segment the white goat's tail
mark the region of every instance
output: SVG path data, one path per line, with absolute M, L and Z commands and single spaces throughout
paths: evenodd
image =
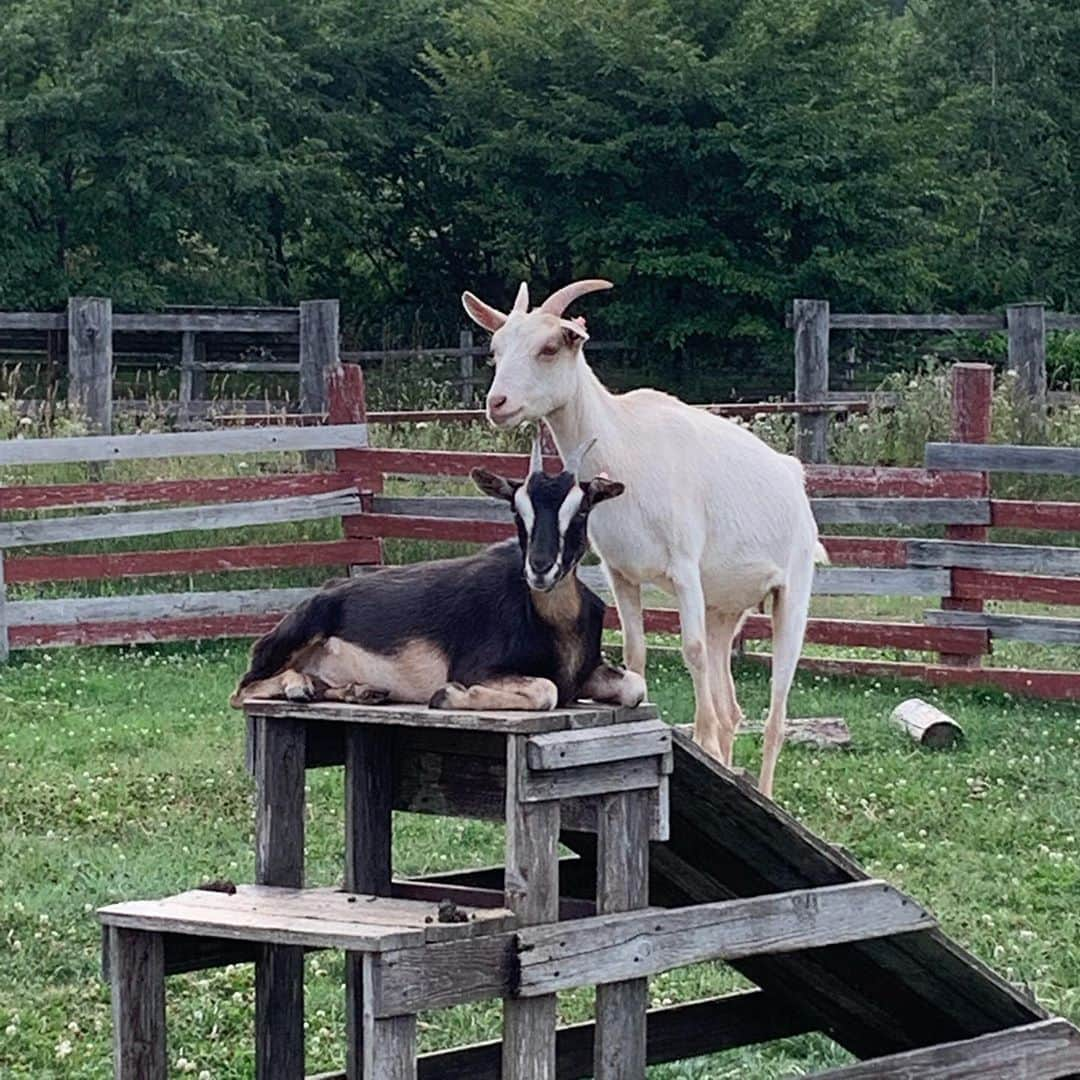
M 821 542 L 817 542 L 814 551 L 814 560 L 815 565 L 829 565 L 831 561 L 827 551 Z

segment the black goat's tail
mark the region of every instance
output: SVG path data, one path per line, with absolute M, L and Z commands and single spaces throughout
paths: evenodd
M 253 644 L 248 670 L 241 678 L 229 702 L 236 708 L 242 705 L 244 688 L 256 682 L 271 678 L 284 670 L 299 650 L 326 638 L 336 632 L 335 620 L 336 602 L 325 592 L 319 592 L 301 603 L 282 619 L 276 627 L 261 637 Z

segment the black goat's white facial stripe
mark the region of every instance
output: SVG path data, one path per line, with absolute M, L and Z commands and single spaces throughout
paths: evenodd
M 574 484 L 560 506 L 558 514 L 558 528 L 560 539 L 560 547 L 571 522 L 579 510 L 584 497 L 584 491 L 578 484 Z
M 521 518 L 527 535 L 531 536 L 535 519 L 535 511 L 527 490 L 527 485 L 523 483 L 514 494 L 514 506 Z

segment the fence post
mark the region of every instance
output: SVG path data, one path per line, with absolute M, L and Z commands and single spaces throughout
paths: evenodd
M 206 372 L 195 365 L 205 360 L 205 352 L 194 331 L 183 331 L 181 337 L 181 361 L 178 400 L 178 419 L 182 424 L 192 419 L 192 403 L 205 399 Z
M 6 580 L 4 570 L 4 554 L 0 550 L 0 663 L 6 663 L 9 657 L 10 646 L 6 608 Z
M 1008 346 L 1008 369 L 1016 374 L 1013 390 L 1014 405 L 1020 419 L 1020 429 L 1024 438 L 1038 441 L 1045 432 L 1047 395 L 1045 304 L 1041 303 L 1026 303 L 1007 306 Z
M 331 374 L 329 384 L 328 422 L 332 424 L 367 423 L 365 386 L 362 367 L 351 363 L 340 366 Z M 334 451 L 335 468 L 340 473 L 347 474 L 347 480 L 355 484 L 364 493 L 380 493 L 384 482 L 381 473 L 373 473 L 366 468 L 365 455 L 366 447 Z M 370 539 L 361 526 L 363 515 L 342 516 L 342 529 L 346 539 L 364 540 L 362 546 L 368 548 L 373 542 L 376 550 L 375 563 L 382 564 L 382 539 Z M 371 560 L 358 558 L 348 566 L 351 577 L 355 566 L 368 564 Z
M 113 391 L 112 352 L 112 307 L 110 298 L 71 297 L 68 303 L 68 403 L 80 410 L 96 433 L 111 433 Z
M 965 443 L 986 443 L 990 441 L 993 391 L 993 369 L 991 365 L 980 363 L 956 363 L 951 370 L 951 441 Z M 948 540 L 985 542 L 988 535 L 988 527 L 980 525 L 950 525 L 944 529 Z M 981 599 L 965 599 L 951 595 L 942 598 L 941 605 L 944 610 L 980 612 L 985 608 Z M 981 657 L 964 654 L 940 653 L 939 658 L 942 664 L 975 667 L 981 666 Z M 981 474 L 980 496 L 986 498 L 990 492 L 989 472 Z M 950 580 L 955 582 L 956 570 L 950 571 Z M 955 593 L 955 586 L 950 585 L 951 592 Z
M 829 302 L 824 300 L 796 299 L 793 303 L 794 352 L 795 356 L 795 402 L 822 401 L 827 400 L 829 380 Z M 796 419 L 796 455 L 802 462 L 821 463 L 827 462 L 828 413 L 798 413 Z
M 459 347 L 462 351 L 460 358 L 460 373 L 462 382 L 460 399 L 464 408 L 472 408 L 475 397 L 475 387 L 474 383 L 475 371 L 475 359 L 472 353 L 463 350 L 471 350 L 474 346 L 474 336 L 472 330 L 467 329 L 460 332 L 459 337 Z
M 329 377 L 340 367 L 339 344 L 339 300 L 316 300 L 303 302 L 299 306 L 300 411 L 304 413 L 326 413 L 329 402 Z

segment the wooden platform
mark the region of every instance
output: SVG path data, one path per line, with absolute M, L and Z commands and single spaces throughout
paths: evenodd
M 510 929 L 516 924 L 512 913 L 503 908 L 454 906 L 456 921 L 441 921 L 439 903 L 351 893 L 331 888 L 300 889 L 241 884 L 233 894 L 215 890 L 192 890 L 163 899 L 125 902 L 104 907 L 97 912 L 103 925 L 193 937 L 227 939 L 359 952 L 375 952 L 420 946 L 437 941 L 468 939 Z

